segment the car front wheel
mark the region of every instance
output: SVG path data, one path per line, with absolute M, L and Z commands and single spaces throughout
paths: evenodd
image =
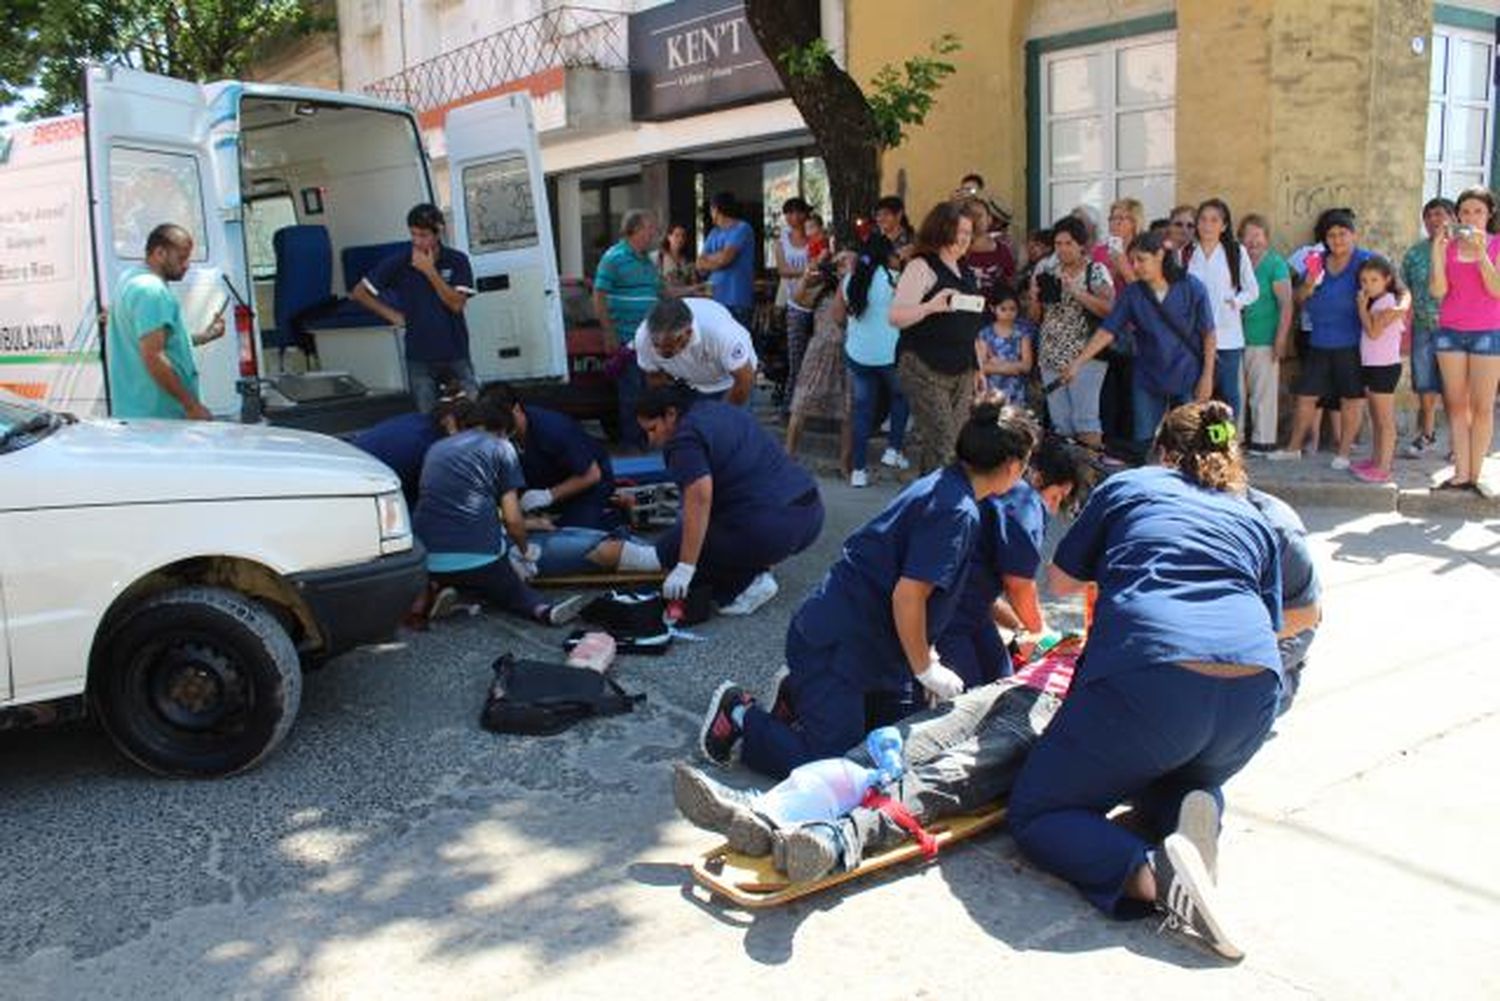
M 91 681 L 91 701 L 107 732 L 125 755 L 148 769 L 163 774 L 198 777 L 226 775 L 254 767 L 278 745 L 290 729 L 300 704 L 301 676 L 297 652 L 284 628 L 266 607 L 234 591 L 212 587 L 187 587 L 156 594 L 131 611 L 105 638 Z

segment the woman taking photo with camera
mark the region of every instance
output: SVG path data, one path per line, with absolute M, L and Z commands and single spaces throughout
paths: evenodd
M 1087 227 L 1081 219 L 1070 215 L 1058 220 L 1053 228 L 1054 259 L 1039 266 L 1032 279 L 1028 307 L 1032 321 L 1039 323 L 1039 363 L 1043 385 L 1052 387 L 1046 398 L 1053 431 L 1061 436 L 1075 438 L 1093 451 L 1102 451 L 1103 443 L 1099 404 L 1106 363 L 1091 359 L 1074 369 L 1070 379 L 1060 379 L 1087 345 L 1101 318 L 1108 314 L 1114 301 L 1114 286 L 1107 266 L 1089 259 Z
M 1438 330 L 1434 338 L 1446 410 L 1449 416 L 1455 473 L 1439 489 L 1481 489 L 1484 461 L 1493 439 L 1493 413 L 1500 384 L 1500 275 L 1495 262 L 1500 253 L 1495 197 L 1488 189 L 1472 188 L 1461 193 L 1456 203 L 1459 223 L 1452 232 L 1438 231 L 1431 244 L 1430 294 L 1440 301 Z

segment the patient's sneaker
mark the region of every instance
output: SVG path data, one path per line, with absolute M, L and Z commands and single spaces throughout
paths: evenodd
M 729 787 L 687 764 L 680 762 L 674 765 L 673 792 L 675 805 L 684 817 L 698 827 L 726 836 L 733 849 L 747 855 L 771 855 L 771 825 L 752 810 L 754 794 Z
M 1150 860 L 1156 882 L 1156 907 L 1165 914 L 1163 928 L 1183 931 L 1198 939 L 1223 957 L 1232 960 L 1243 959 L 1244 953 L 1233 941 L 1224 923 L 1215 888 L 1199 852 L 1191 840 L 1178 832 L 1168 836 Z
M 781 838 L 780 866 L 791 882 L 800 883 L 821 879 L 837 869 L 841 861 L 843 850 L 842 838 L 834 825 L 824 822 L 813 822 L 800 825 L 786 832 Z
M 1211 879 L 1217 884 L 1217 862 L 1218 840 L 1221 829 L 1221 816 L 1219 803 L 1209 792 L 1202 790 L 1193 790 L 1184 797 L 1180 807 L 1176 832 L 1191 841 L 1198 852 Z
M 776 596 L 779 590 L 779 585 L 768 570 L 757 575 L 746 588 L 727 605 L 718 609 L 722 615 L 743 616 L 751 614 Z
M 754 704 L 754 699 L 744 689 L 732 682 L 727 681 L 720 685 L 712 697 L 700 733 L 700 748 L 708 759 L 722 767 L 731 764 L 734 750 L 743 734 L 742 724 L 735 719 L 734 709 L 741 707 L 747 709 Z

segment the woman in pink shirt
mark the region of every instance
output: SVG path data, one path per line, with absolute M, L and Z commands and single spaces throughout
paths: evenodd
M 1438 489 L 1470 489 L 1494 496 L 1494 487 L 1481 487 L 1484 460 L 1493 438 L 1493 412 L 1500 383 L 1500 274 L 1495 263 L 1500 251 L 1495 195 L 1483 187 L 1465 190 L 1457 200 L 1458 225 L 1449 232 L 1440 231 L 1432 241 L 1430 281 L 1431 296 L 1440 301 L 1439 328 L 1434 337 L 1452 438 L 1455 474 Z
M 1398 307 L 1400 288 L 1393 268 L 1385 258 L 1374 254 L 1361 265 L 1358 275 L 1357 307 L 1362 330 L 1360 341 L 1361 372 L 1369 406 L 1373 432 L 1372 453 L 1369 461 L 1351 465 L 1350 470 L 1355 477 L 1366 482 L 1379 483 L 1389 482 L 1396 437 L 1394 396 L 1401 373 L 1401 342 L 1407 313 Z

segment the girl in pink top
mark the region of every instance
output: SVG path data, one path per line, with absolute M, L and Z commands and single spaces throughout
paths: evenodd
M 1470 489 L 1493 497 L 1494 488 L 1483 483 L 1483 465 L 1493 437 L 1494 409 L 1500 381 L 1500 272 L 1495 263 L 1500 251 L 1494 194 L 1484 188 L 1470 188 L 1457 198 L 1458 226 L 1452 231 L 1441 231 L 1432 239 L 1429 288 L 1433 298 L 1440 300 L 1439 327 L 1434 338 L 1452 439 L 1454 474 L 1437 489 Z
M 1373 430 L 1372 453 L 1369 461 L 1352 465 L 1350 469 L 1354 476 L 1366 482 L 1381 483 L 1389 481 L 1396 437 L 1394 395 L 1401 373 L 1400 349 L 1406 314 L 1397 304 L 1401 291 L 1394 269 L 1385 258 L 1374 254 L 1361 265 L 1358 275 L 1357 307 L 1362 329 L 1360 344 L 1361 365 Z

